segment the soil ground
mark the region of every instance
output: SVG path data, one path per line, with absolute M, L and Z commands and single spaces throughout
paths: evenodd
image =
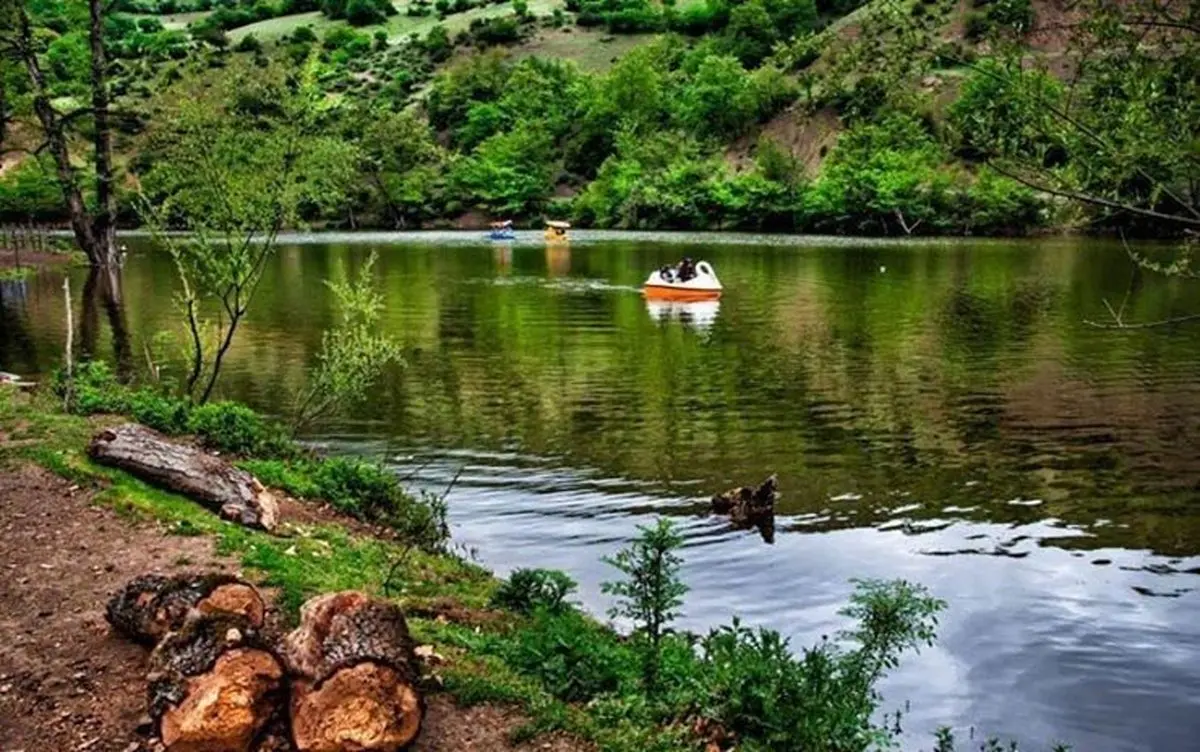
M 91 504 L 90 494 L 37 467 L 0 469 L 0 649 L 0 752 L 48 752 L 53 751 L 133 752 L 158 748 L 145 713 L 144 682 L 148 652 L 110 633 L 102 612 L 109 596 L 129 579 L 148 572 L 168 573 L 196 569 L 238 570 L 236 562 L 216 555 L 210 538 L 170 536 L 153 524 L 123 519 L 110 509 Z M 569 752 L 585 748 L 567 737 L 542 737 L 515 748 L 505 738 L 524 719 L 511 710 L 490 706 L 460 708 L 447 696 L 430 697 L 424 729 L 414 749 L 420 752 L 496 752 L 526 750 Z

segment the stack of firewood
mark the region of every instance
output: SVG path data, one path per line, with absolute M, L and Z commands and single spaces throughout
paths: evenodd
M 425 706 L 418 687 L 419 665 L 403 614 L 397 606 L 354 591 L 316 597 L 302 607 L 300 627 L 280 639 L 268 624 L 266 603 L 254 585 L 227 575 L 205 574 L 168 577 L 149 575 L 130 581 L 108 604 L 106 617 L 115 630 L 136 641 L 154 645 L 147 679 L 149 712 L 163 745 L 172 752 L 242 752 L 276 750 L 322 752 L 399 750 L 413 741 L 420 729 Z

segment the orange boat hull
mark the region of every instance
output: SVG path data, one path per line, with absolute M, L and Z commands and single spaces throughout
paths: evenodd
M 720 299 L 721 290 L 711 289 L 690 289 L 674 287 L 653 285 L 647 285 L 643 287 L 643 295 L 649 299 L 679 301 L 703 301 Z

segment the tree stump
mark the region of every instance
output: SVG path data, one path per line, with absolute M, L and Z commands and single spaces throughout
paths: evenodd
M 764 539 L 768 538 L 766 530 L 769 525 L 773 536 L 774 508 L 777 495 L 777 481 L 775 475 L 771 475 L 757 488 L 739 487 L 711 497 L 711 506 L 714 512 L 720 514 L 728 514 L 732 523 L 739 527 L 757 526 L 764 532 Z
M 167 635 L 151 655 L 148 679 L 148 698 L 151 716 L 156 723 L 161 740 L 169 752 L 248 752 L 271 720 L 280 713 L 283 705 L 282 690 L 283 664 L 271 647 L 245 617 L 233 614 L 193 615 L 180 630 Z
M 153 484 L 192 498 L 226 518 L 250 527 L 273 530 L 278 520 L 278 504 L 274 497 L 250 474 L 196 447 L 171 441 L 153 430 L 137 424 L 126 424 L 99 432 L 91 441 L 88 451 L 90 456 L 98 462 L 120 468 Z
M 403 613 L 397 606 L 354 591 L 320 596 L 306 603 L 301 610 L 301 625 L 285 639 L 284 654 L 292 678 L 290 709 L 292 737 L 300 752 L 393 752 L 407 746 L 419 733 L 425 706 L 417 686 L 420 670 Z
M 205 615 L 224 613 L 242 615 L 255 629 L 263 627 L 266 608 L 262 597 L 253 586 L 230 575 L 211 573 L 180 575 L 171 577 L 153 574 L 138 577 L 126 584 L 107 604 L 106 618 L 115 630 L 138 642 L 155 646 L 168 632 L 180 629 L 190 614 Z

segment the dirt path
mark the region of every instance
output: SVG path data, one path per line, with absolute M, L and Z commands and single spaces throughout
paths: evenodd
M 143 649 L 110 634 L 102 612 L 109 595 L 134 576 L 152 571 L 166 573 L 202 568 L 236 571 L 236 562 L 216 556 L 210 538 L 169 536 L 153 525 L 126 521 L 108 509 L 90 505 L 88 494 L 40 468 L 30 467 L 0 471 L 0 646 L 0 752 L 132 752 L 155 749 L 145 713 L 144 684 L 147 653 Z M 424 752 L 499 752 L 519 749 L 569 752 L 582 748 L 567 738 L 550 737 L 514 749 L 504 738 L 522 720 L 515 713 L 492 707 L 460 709 L 448 697 L 433 697 L 430 702 L 425 728 L 415 749 Z

